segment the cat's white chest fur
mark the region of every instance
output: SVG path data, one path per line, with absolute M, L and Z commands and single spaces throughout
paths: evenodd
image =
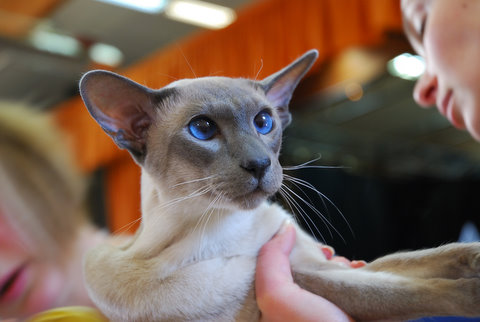
M 157 270 L 160 275 L 166 277 L 172 272 L 180 268 L 197 262 L 220 258 L 231 258 L 237 256 L 246 256 L 255 258 L 262 245 L 272 237 L 284 221 L 291 217 L 279 206 L 265 201 L 258 208 L 251 210 L 221 211 L 216 210 L 209 213 L 195 214 L 198 208 L 194 203 L 189 207 L 182 205 L 181 210 L 176 207 L 160 209 L 157 214 L 152 213 L 144 217 L 143 225 L 147 228 L 141 230 L 137 236 L 135 242 L 127 251 L 137 258 L 157 257 L 162 267 Z M 195 218 L 190 225 L 187 217 Z M 184 216 L 184 221 L 178 218 Z
M 105 303 L 101 308 L 112 317 L 116 317 L 120 320 L 137 320 L 146 319 L 142 312 L 154 311 L 157 316 L 165 317 L 165 319 L 228 321 L 239 320 L 238 314 L 254 317 L 258 315 L 258 310 L 246 311 L 240 309 L 244 307 L 256 308 L 253 289 L 253 284 L 257 253 L 261 246 L 272 237 L 289 215 L 278 205 L 264 202 L 257 209 L 250 211 L 237 211 L 219 218 L 212 218 L 202 227 L 196 227 L 187 234 L 179 234 L 175 227 L 165 227 L 161 222 L 168 223 L 163 212 L 162 220 L 150 222 L 148 229 L 141 230 L 134 243 L 122 251 L 113 247 L 100 247 L 90 254 L 90 262 L 96 262 L 95 257 L 101 258 L 108 254 L 109 260 L 103 262 L 104 268 L 99 271 L 87 268 L 87 278 L 98 280 L 96 291 L 92 296 L 113 299 L 111 303 Z M 163 304 L 153 309 L 148 306 L 155 302 L 145 299 L 141 304 L 126 300 L 131 296 L 138 296 L 138 290 L 129 287 L 117 289 L 114 297 L 110 292 L 109 277 L 111 271 L 115 271 L 116 276 L 123 276 L 125 285 L 140 285 L 147 286 L 146 293 L 162 298 Z M 119 302 L 123 303 L 123 310 L 112 309 L 112 304 Z M 170 231 L 170 234 L 161 235 L 161 231 Z M 147 306 L 139 310 L 138 305 Z M 102 294 L 104 289 L 110 295 Z M 98 274 L 106 274 L 103 278 Z

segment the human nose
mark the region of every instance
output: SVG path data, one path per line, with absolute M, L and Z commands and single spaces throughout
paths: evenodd
M 414 89 L 413 95 L 416 102 L 420 105 L 424 107 L 431 106 L 435 104 L 436 100 L 438 85 L 438 81 L 436 76 L 432 75 L 426 72 L 418 79 Z

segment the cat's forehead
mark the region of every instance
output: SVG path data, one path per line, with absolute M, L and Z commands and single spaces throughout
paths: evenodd
M 261 104 L 266 104 L 265 94 L 257 82 L 248 79 L 221 77 L 203 77 L 205 78 L 185 79 L 172 83 L 167 87 L 174 88 L 177 94 L 177 98 L 199 106 L 227 105 L 228 106 L 245 106 Z

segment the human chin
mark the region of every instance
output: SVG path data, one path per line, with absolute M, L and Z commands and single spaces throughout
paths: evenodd
M 480 126 L 478 125 L 470 127 L 467 126 L 467 130 L 473 138 L 474 139 L 478 142 L 480 142 Z
M 480 142 L 480 104 L 479 106 L 475 106 L 470 109 L 466 114 L 468 115 L 464 115 L 465 123 L 465 128 L 476 141 Z

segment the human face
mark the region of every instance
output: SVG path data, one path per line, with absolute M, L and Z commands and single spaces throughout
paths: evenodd
M 59 263 L 50 258 L 45 258 L 41 252 L 33 250 L 22 237 L 12 226 L 0 208 L 0 320 L 8 318 L 24 318 L 33 314 L 56 306 L 63 296 L 62 292 L 66 289 L 65 277 L 63 266 Z
M 414 90 L 414 97 L 418 104 L 425 107 L 436 104 L 439 111 L 456 127 L 462 129 L 467 129 L 476 140 L 480 142 L 480 1 L 476 0 L 402 0 L 401 3 L 406 33 L 413 47 L 426 60 L 426 70 L 423 76 L 418 80 Z

